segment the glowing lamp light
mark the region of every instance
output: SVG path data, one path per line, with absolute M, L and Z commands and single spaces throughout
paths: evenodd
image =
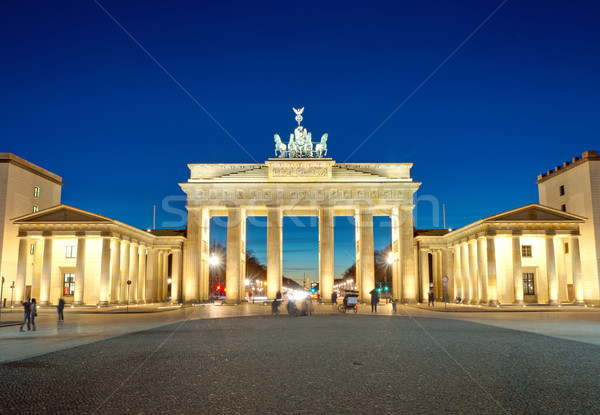
M 219 264 L 220 262 L 220 261 L 219 257 L 213 254 L 209 259 L 209 263 L 211 266 L 215 266 Z
M 394 260 L 392 252 L 391 254 L 390 252 L 387 259 L 387 263 L 391 265 L 392 264 L 394 263 Z

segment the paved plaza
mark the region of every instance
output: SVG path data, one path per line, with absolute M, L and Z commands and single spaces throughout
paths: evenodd
M 600 414 L 598 399 L 600 364 L 597 358 L 600 342 L 600 311 L 578 308 L 566 310 L 518 312 L 486 310 L 461 312 L 461 307 L 453 306 L 449 313 L 405 305 L 394 316 L 389 305 L 380 306 L 379 314 L 373 316 L 367 306 L 362 306 L 358 315 L 337 313 L 331 305 L 316 306 L 317 315 L 305 317 L 269 316 L 270 307 L 248 304 L 240 306 L 200 306 L 161 310 L 156 306 L 136 307 L 130 315 L 115 309 L 99 313 L 95 310 L 67 310 L 64 323 L 57 323 L 51 309 L 41 311 L 36 332 L 18 333 L 18 326 L 0 327 L 1 356 L 0 371 L 0 413 L 228 413 L 310 414 L 314 413 L 503 414 Z M 12 313 L 3 313 L 3 322 Z

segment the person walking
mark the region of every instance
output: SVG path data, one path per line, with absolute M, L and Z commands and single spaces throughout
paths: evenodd
M 434 295 L 433 291 L 429 291 L 428 296 L 428 307 L 431 306 L 433 307 L 434 305 Z
M 30 298 L 28 297 L 26 301 L 23 303 L 24 311 L 24 319 L 20 326 L 20 328 L 19 332 L 23 332 L 26 330 L 23 330 L 23 326 L 27 321 L 27 329 L 29 330 L 31 329 L 30 324 L 30 308 L 31 304 L 30 302 Z
M 337 294 L 334 290 L 331 295 L 331 300 L 334 306 L 338 305 L 337 304 Z
M 391 303 L 392 303 L 393 313 L 396 314 L 397 312 L 397 300 L 394 298 L 392 298 Z
M 65 305 L 64 299 L 60 298 L 57 306 L 58 320 L 59 321 L 64 321 L 64 316 L 63 312 Z
M 31 301 L 30 308 L 30 318 L 32 327 L 32 331 L 36 331 L 35 318 L 36 316 L 37 318 L 37 307 L 36 300 L 34 297 Z
M 379 301 L 379 295 L 377 289 L 374 289 L 370 291 L 371 297 L 371 311 L 376 313 L 377 311 L 377 305 Z

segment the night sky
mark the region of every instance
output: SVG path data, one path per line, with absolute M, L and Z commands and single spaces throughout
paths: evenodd
M 441 206 L 445 203 L 447 227 L 456 228 L 492 214 L 537 201 L 536 175 L 598 146 L 600 36 L 599 5 L 589 1 L 470 1 L 316 2 L 146 1 L 3 1 L 0 5 L 0 151 L 12 152 L 63 177 L 63 202 L 143 228 L 151 227 L 153 206 L 157 206 L 157 228 L 183 226 L 177 215 L 163 209 L 164 200 L 181 210 L 186 202 L 178 185 L 189 177 L 188 163 L 260 163 L 273 156 L 273 133 L 287 138 L 296 125 L 291 107 L 305 107 L 303 125 L 317 137 L 328 132 L 329 155 L 338 162 L 413 162 L 412 177 L 423 184 L 417 194 L 416 227 L 422 228 L 442 227 Z M 298 220 L 286 219 L 284 231 L 284 274 L 294 277 L 317 273 L 317 220 L 299 226 Z M 352 221 L 342 217 L 336 221 L 336 270 L 338 274 L 353 263 Z M 248 226 L 248 247 L 264 260 L 266 231 L 260 226 Z M 390 238 L 386 220 L 376 220 L 376 249 L 386 247 Z M 213 234 L 220 242 L 225 232 L 213 223 Z M 432 210 L 431 199 L 441 207 Z

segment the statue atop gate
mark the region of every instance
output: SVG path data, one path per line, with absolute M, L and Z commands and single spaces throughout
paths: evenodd
M 296 115 L 295 119 L 299 124 L 291 135 L 290 133 L 290 139 L 287 145 L 283 142 L 278 134 L 274 134 L 275 146 L 275 155 L 280 158 L 322 158 L 326 156 L 327 152 L 327 146 L 326 142 L 328 137 L 328 133 L 323 135 L 320 142 L 313 143 L 311 133 L 301 126 L 302 116 L 305 107 L 298 109 L 292 108 Z

